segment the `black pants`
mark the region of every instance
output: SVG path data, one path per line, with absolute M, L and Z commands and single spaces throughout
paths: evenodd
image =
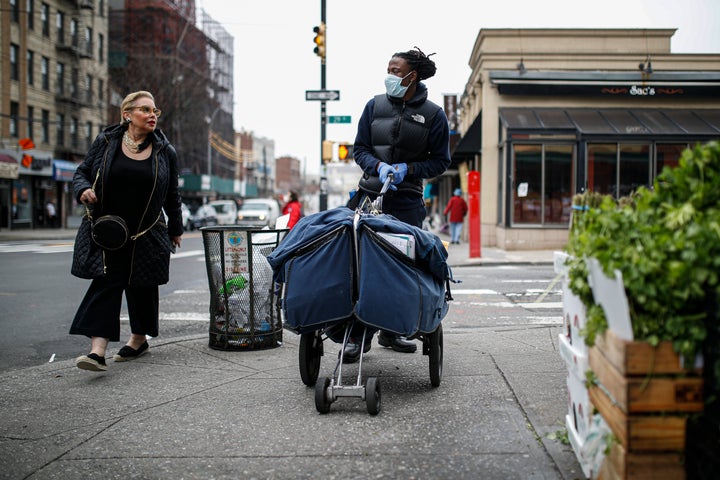
M 159 330 L 159 291 L 158 286 L 143 287 L 134 287 L 127 284 L 127 272 L 117 272 L 113 274 L 109 273 L 104 277 L 93 280 L 77 311 L 70 329 L 70 334 L 85 335 L 89 337 L 103 337 L 113 341 L 120 341 L 120 315 L 123 291 L 126 295 L 131 332 L 140 335 L 158 336 Z

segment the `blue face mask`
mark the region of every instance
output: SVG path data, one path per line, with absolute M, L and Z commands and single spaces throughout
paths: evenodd
M 404 77 L 399 77 L 392 74 L 388 74 L 385 80 L 386 91 L 389 96 L 397 98 L 403 98 L 409 86 L 402 86 L 401 82 L 410 75 L 411 72 Z

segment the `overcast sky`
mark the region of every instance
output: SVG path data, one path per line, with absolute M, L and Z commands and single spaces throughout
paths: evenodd
M 383 92 L 387 63 L 393 53 L 419 47 L 427 54 L 432 53 L 438 69 L 434 77 L 425 81 L 433 101 L 442 105 L 443 94 L 461 94 L 470 73 L 468 60 L 479 30 L 483 28 L 676 28 L 671 44 L 671 53 L 720 53 L 720 0 L 610 0 L 598 1 L 576 0 L 473 0 L 326 0 L 327 46 L 326 89 L 341 91 L 340 101 L 327 101 L 327 115 L 351 115 L 352 124 L 327 124 L 327 140 L 353 142 L 359 117 L 366 102 L 375 94 Z M 320 22 L 320 0 L 196 0 L 196 5 L 222 24 L 234 38 L 235 85 L 234 98 L 235 130 L 243 129 L 274 140 L 276 156 L 290 155 L 305 161 L 307 173 L 318 173 L 320 161 L 320 102 L 305 100 L 305 91 L 320 89 L 320 60 L 313 52 L 313 27 Z

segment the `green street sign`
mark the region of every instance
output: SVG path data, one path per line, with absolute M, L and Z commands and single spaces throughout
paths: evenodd
M 328 116 L 328 123 L 334 124 L 347 123 L 351 123 L 351 116 Z

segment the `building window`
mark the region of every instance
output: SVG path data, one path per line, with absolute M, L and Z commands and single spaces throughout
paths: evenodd
M 61 45 L 65 45 L 65 38 L 64 13 L 59 10 L 56 14 L 56 24 L 57 42 Z
M 101 104 L 104 99 L 104 82 L 102 79 L 98 79 L 98 104 Z
M 90 56 L 92 56 L 93 52 L 93 29 L 89 27 L 86 27 L 85 32 L 85 49 L 86 53 Z
M 34 52 L 31 50 L 27 50 L 27 81 L 28 85 L 34 85 Z
M 574 146 L 566 144 L 514 144 L 512 150 L 513 154 L 512 165 L 513 179 L 512 202 L 512 224 L 551 225 L 565 225 L 569 222 L 572 197 L 574 193 Z
M 56 78 L 57 86 L 56 93 L 62 96 L 65 92 L 65 87 L 64 83 L 65 71 L 64 64 L 59 62 L 58 61 L 56 68 Z
M 78 98 L 78 87 L 79 73 L 77 68 L 72 68 L 71 73 L 71 80 L 69 85 L 70 93 L 70 97 L 75 100 L 79 99 Z
M 11 21 L 15 23 L 19 23 L 19 9 L 18 0 L 10 0 L 10 7 Z
M 11 80 L 19 80 L 19 46 L 15 44 L 10 44 L 10 76 Z
M 49 5 L 46 3 L 41 3 L 41 15 L 42 35 L 49 38 Z
M 104 0 L 99 0 L 98 5 L 98 14 L 100 17 L 104 17 L 105 15 L 105 4 Z
M 43 109 L 41 112 L 41 141 L 46 144 L 50 143 L 49 132 L 49 126 L 50 122 L 49 117 L 49 111 Z
M 614 194 L 617 189 L 617 144 L 587 144 L 587 188 L 592 191 L 602 194 Z
M 99 63 L 103 63 L 104 61 L 104 38 L 103 34 L 99 34 L 98 37 L 98 59 Z
M 26 0 L 27 10 L 27 28 L 30 30 L 34 30 L 34 11 L 35 13 L 34 4 L 34 0 Z
M 64 125 L 65 119 L 63 114 L 56 114 L 56 142 L 58 146 L 65 146 L 65 132 Z
M 9 132 L 11 137 L 16 138 L 19 136 L 19 131 L 18 133 L 19 127 L 19 106 L 18 102 L 12 101 L 10 103 L 10 113 Z
M 656 144 L 656 175 L 661 173 L 665 167 L 673 168 L 678 166 L 680 157 L 681 157 L 682 153 L 689 146 L 686 144 Z
M 43 56 L 41 59 L 41 77 L 42 89 L 49 92 L 49 58 Z
M 86 122 L 85 125 L 85 144 L 84 146 L 87 151 L 90 147 L 92 142 L 92 122 Z
M 652 181 L 652 175 L 650 158 L 651 153 L 650 144 L 587 144 L 587 184 L 589 189 L 598 193 L 611 195 L 616 198 L 626 196 L 635 191 L 641 186 L 649 186 Z
M 78 46 L 79 39 L 78 38 L 78 23 L 76 19 L 72 19 L 70 23 L 70 35 L 71 45 L 75 48 L 79 47 Z
M 86 94 L 85 97 L 85 101 L 87 104 L 91 104 L 93 100 L 92 86 L 93 82 L 93 78 L 91 75 L 87 74 L 85 78 L 85 90 Z
M 72 116 L 70 124 L 70 134 L 71 144 L 72 148 L 77 149 L 79 145 L 78 132 L 78 119 Z
M 619 147 L 619 181 L 617 190 L 618 194 L 617 198 L 627 196 L 642 186 L 649 186 L 651 182 L 650 144 L 621 144 Z
M 28 105 L 27 110 L 27 137 L 31 138 L 32 140 L 34 137 L 34 107 Z

